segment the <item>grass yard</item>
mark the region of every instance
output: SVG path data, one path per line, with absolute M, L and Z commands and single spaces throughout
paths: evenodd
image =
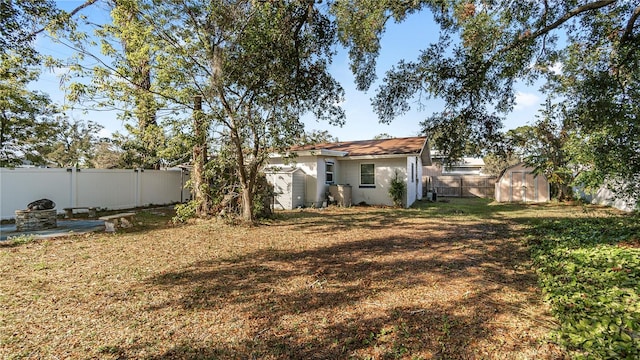
M 0 358 L 207 359 L 561 359 L 572 356 L 599 357 L 633 356 L 639 352 L 639 260 L 637 219 L 602 208 L 544 205 L 494 205 L 478 199 L 431 204 L 424 203 L 413 209 L 399 210 L 368 207 L 280 212 L 278 218 L 253 228 L 233 227 L 214 220 L 173 227 L 169 225 L 171 215 L 155 210 L 139 214 L 137 227 L 118 234 L 96 233 L 57 239 L 0 243 Z M 591 259 L 596 259 L 598 268 L 590 273 Z

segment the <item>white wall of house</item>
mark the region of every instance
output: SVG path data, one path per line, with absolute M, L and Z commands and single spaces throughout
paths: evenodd
M 189 199 L 189 191 L 183 188 L 189 177 L 178 170 L 174 171 L 136 170 L 77 169 L 73 168 L 68 169 L 18 168 L 12 169 L 0 168 L 0 218 L 5 219 L 13 218 L 16 210 L 25 209 L 28 203 L 38 199 L 47 198 L 53 200 L 59 213 L 64 213 L 63 208 L 87 206 L 114 209 L 123 209 L 154 204 L 158 205 L 175 203 Z
M 408 207 L 412 205 L 416 200 L 422 199 L 423 195 L 423 186 L 421 182 L 423 169 L 421 157 L 417 156 L 408 156 L 406 159 L 406 175 L 407 173 L 406 181 L 406 185 L 407 189 L 406 194 L 405 205 Z
M 424 172 L 423 174 L 424 168 L 424 164 L 421 157 L 417 157 L 418 165 L 419 163 L 418 172 L 418 187 L 417 200 L 422 200 L 425 195 L 424 192 L 424 184 L 423 180 Z
M 317 156 L 318 175 L 316 192 L 314 200 L 316 201 L 315 206 L 317 207 L 322 206 L 328 192 L 330 184 L 344 184 L 339 181 L 341 172 L 341 162 L 338 158 L 332 157 Z M 332 162 L 333 166 L 333 181 L 328 183 L 327 174 L 327 164 Z
M 292 209 L 304 206 L 305 198 L 306 174 L 301 170 L 297 170 L 292 175 L 292 184 L 291 199 Z
M 308 199 L 315 202 L 314 207 L 321 207 L 326 198 L 326 194 L 328 191 L 329 186 L 326 182 L 326 162 L 325 158 L 321 157 L 316 157 L 317 178 L 316 187 L 316 191 L 313 198 Z
M 272 158 L 268 161 L 270 166 L 294 166 L 304 171 L 306 175 L 305 186 L 305 206 L 314 207 L 321 207 L 326 198 L 326 195 L 329 190 L 329 184 L 326 178 L 327 162 L 333 162 L 334 170 L 334 179 L 333 183 L 338 184 L 343 184 L 340 180 L 340 176 L 342 169 L 342 163 L 339 158 L 323 156 L 299 156 L 292 161 L 286 164 L 282 158 Z
M 398 172 L 398 176 L 406 181 L 406 157 L 401 158 L 371 159 L 353 159 L 341 161 L 339 183 L 352 185 L 352 200 L 353 204 L 358 204 L 364 202 L 368 204 L 394 205 L 389 195 L 390 183 L 395 174 L 396 169 Z M 360 174 L 361 164 L 375 164 L 375 187 L 371 187 L 363 186 L 360 181 Z
M 361 202 L 380 205 L 394 205 L 389 195 L 390 183 L 397 170 L 399 178 L 407 185 L 406 197 L 404 202 L 407 207 L 423 197 L 423 187 L 421 181 L 423 174 L 423 168 L 420 156 L 405 156 L 382 158 L 378 157 L 358 158 L 346 158 L 319 156 L 300 156 L 287 165 L 281 158 L 273 158 L 268 162 L 272 166 L 294 166 L 300 168 L 306 173 L 305 192 L 305 206 L 322 206 L 329 188 L 326 177 L 327 162 L 333 162 L 333 184 L 352 185 L 352 203 L 357 204 Z M 360 183 L 361 179 L 360 174 L 361 164 L 375 164 L 375 187 L 364 186 Z M 413 167 L 413 176 L 410 175 Z

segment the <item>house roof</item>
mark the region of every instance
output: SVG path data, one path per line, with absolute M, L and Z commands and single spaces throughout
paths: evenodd
M 362 156 L 402 155 L 421 155 L 426 147 L 427 138 L 423 136 L 421 137 L 412 137 L 372 140 L 352 141 L 347 141 L 332 143 L 325 143 L 292 147 L 291 151 L 299 152 L 304 151 L 319 151 L 323 150 L 335 152 L 343 152 L 347 156 L 353 157 Z

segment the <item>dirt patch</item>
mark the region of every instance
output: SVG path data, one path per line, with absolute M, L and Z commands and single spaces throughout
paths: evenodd
M 631 248 L 640 248 L 640 238 L 635 238 L 637 239 L 632 239 L 628 241 L 618 243 L 619 248 L 620 247 Z
M 496 216 L 479 217 L 467 216 L 468 210 L 449 217 L 437 217 L 438 209 L 406 210 L 354 208 L 286 212 L 278 220 L 253 228 L 231 227 L 215 220 L 178 227 L 158 226 L 116 235 L 94 234 L 55 240 L 44 240 L 9 248 L 0 248 L 0 335 L 0 353 L 3 357 L 50 358 L 144 358 L 148 359 L 235 358 L 288 359 L 366 358 L 545 359 L 564 358 L 563 353 L 546 338 L 555 325 L 542 301 L 526 248 L 508 223 Z

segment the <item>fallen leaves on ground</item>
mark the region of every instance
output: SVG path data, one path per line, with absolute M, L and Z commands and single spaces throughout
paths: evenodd
M 441 216 L 437 204 L 406 210 L 359 208 L 296 211 L 280 213 L 277 219 L 255 227 L 235 227 L 218 220 L 200 221 L 182 226 L 143 226 L 124 233 L 66 237 L 0 248 L 0 354 L 4 358 L 83 358 L 194 359 L 199 358 L 246 359 L 393 359 L 555 359 L 565 357 L 560 349 L 548 340 L 548 334 L 557 326 L 543 302 L 523 239 L 519 237 L 517 228 L 504 218 L 503 207 L 475 216 L 467 209 L 457 214 Z M 519 211 L 539 211 L 518 207 Z

